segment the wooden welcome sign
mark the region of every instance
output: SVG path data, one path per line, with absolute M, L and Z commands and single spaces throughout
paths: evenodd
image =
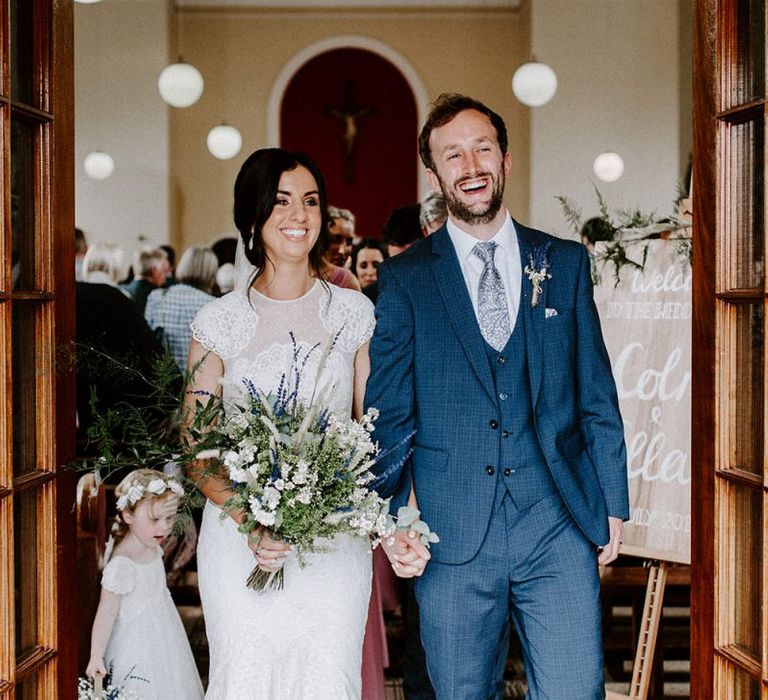
M 626 265 L 621 268 L 618 285 L 614 265 L 606 261 L 596 267 L 600 280 L 595 286 L 594 295 L 614 373 L 625 428 L 630 496 L 630 520 L 624 527 L 622 553 L 670 562 L 690 563 L 690 489 L 691 475 L 690 452 L 691 430 L 691 291 L 692 271 L 686 255 L 680 253 L 680 240 L 655 240 L 626 243 L 627 258 L 646 262 L 642 271 Z

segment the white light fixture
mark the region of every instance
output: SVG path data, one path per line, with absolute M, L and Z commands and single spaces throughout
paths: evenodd
M 557 91 L 557 76 L 551 67 L 541 62 L 532 61 L 521 66 L 516 71 L 512 80 L 512 91 L 519 101 L 528 106 L 533 107 L 543 106 L 551 100 Z
M 207 139 L 207 145 L 208 149 L 213 156 L 222 160 L 227 160 L 232 158 L 240 152 L 242 145 L 242 137 L 240 133 L 236 128 L 226 124 L 222 124 L 211 129 L 208 134 Z
M 179 62 L 167 66 L 161 73 L 158 79 L 158 90 L 163 100 L 171 106 L 179 108 L 186 108 L 197 102 L 203 92 L 204 82 L 202 75 L 195 67 L 187 63 Z
M 615 182 L 622 176 L 624 169 L 624 162 L 620 155 L 614 152 L 604 152 L 596 157 L 593 164 L 593 171 L 597 178 L 604 182 Z
M 75 2 L 82 4 L 94 4 L 99 2 L 102 0 L 75 0 Z
M 114 173 L 115 165 L 113 158 L 109 154 L 100 151 L 96 151 L 91 153 L 84 159 L 84 168 L 87 176 L 95 180 L 101 181 L 110 177 Z

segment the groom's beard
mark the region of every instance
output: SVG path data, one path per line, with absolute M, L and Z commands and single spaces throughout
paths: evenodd
M 446 202 L 447 209 L 455 218 L 471 225 L 482 225 L 487 224 L 494 220 L 502 205 L 505 182 L 505 175 L 502 169 L 497 178 L 486 172 L 479 173 L 470 178 L 462 178 L 454 182 L 453 189 L 449 190 L 443 180 L 438 176 L 439 183 Z M 460 199 L 456 192 L 462 182 L 476 177 L 487 177 L 493 184 L 491 199 L 483 210 L 473 210 Z

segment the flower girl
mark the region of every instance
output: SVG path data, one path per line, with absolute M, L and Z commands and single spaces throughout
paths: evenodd
M 106 553 L 101 595 L 92 630 L 90 661 L 85 672 L 89 678 L 110 673 L 112 685 L 142 700 L 166 700 L 170 698 L 199 699 L 203 697 L 203 690 L 184 629 L 167 587 L 160 544 L 169 534 L 176 519 L 182 486 L 173 478 L 151 469 L 138 469 L 126 476 L 116 488 L 118 514 L 112 529 L 114 547 L 111 557 Z

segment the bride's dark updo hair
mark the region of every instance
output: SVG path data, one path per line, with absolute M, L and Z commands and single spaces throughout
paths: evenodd
M 309 254 L 309 263 L 315 275 L 320 276 L 322 252 L 327 248 L 328 230 L 328 205 L 325 182 L 319 168 L 307 154 L 302 152 L 291 152 L 281 149 L 269 148 L 257 150 L 248 157 L 241 167 L 234 186 L 234 222 L 243 241 L 246 257 L 257 269 L 254 281 L 263 272 L 267 258 L 262 237 L 262 229 L 274 209 L 280 179 L 283 173 L 303 166 L 311 173 L 317 184 L 321 221 L 319 237 Z

